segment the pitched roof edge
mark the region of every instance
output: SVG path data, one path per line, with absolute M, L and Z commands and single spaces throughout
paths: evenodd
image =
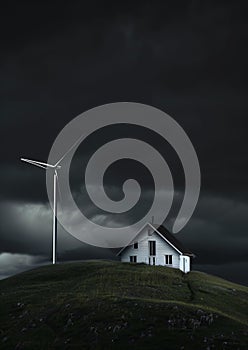
M 120 253 L 130 245 L 131 245 L 133 241 L 144 228 L 148 225 L 149 225 L 149 222 L 146 222 L 141 228 L 130 242 L 125 246 L 120 249 L 116 255 L 117 256 L 119 256 Z
M 163 239 L 169 244 L 176 250 L 181 254 L 183 254 L 183 252 L 181 251 L 176 247 L 167 239 L 157 230 L 159 229 L 157 229 L 152 225 L 149 223 L 148 223 L 150 227 L 152 227 L 159 235 L 162 239 Z

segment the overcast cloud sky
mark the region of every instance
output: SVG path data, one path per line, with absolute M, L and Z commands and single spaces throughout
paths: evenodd
M 201 196 L 196 210 L 191 220 L 178 236 L 196 255 L 195 267 L 247 285 L 248 245 L 247 122 L 248 102 L 247 97 L 248 53 L 247 49 L 248 29 L 246 6 L 243 1 L 211 2 L 207 1 L 161 2 L 142 1 L 106 3 L 76 1 L 72 3 L 54 2 L 47 6 L 43 2 L 15 1 L 4 5 L 0 15 L 0 27 L 4 36 L 1 42 L 0 71 L 0 130 L 1 146 L 0 197 L 0 276 L 4 277 L 49 261 L 51 254 L 51 212 L 46 195 L 45 176 L 42 170 L 20 163 L 21 156 L 33 159 L 46 160 L 53 142 L 60 130 L 72 119 L 87 109 L 106 103 L 121 101 L 141 102 L 161 109 L 173 117 L 184 129 L 190 138 L 198 154 L 202 176 Z M 88 246 L 77 240 L 59 227 L 59 257 L 61 261 L 92 258 L 115 258 L 114 252 Z M 182 193 L 182 173 L 175 155 L 162 140 L 148 132 L 134 128 L 122 130 L 114 129 L 114 136 L 137 136 L 153 144 L 167 159 L 173 168 L 178 193 Z M 109 194 L 118 198 L 121 194 L 119 179 L 132 174 L 125 164 L 110 170 L 106 177 L 106 187 Z M 91 137 L 81 148 L 81 156 L 84 161 L 88 159 L 97 145 L 114 138 L 112 129 Z M 100 212 L 81 194 L 82 205 L 89 216 L 106 224 L 117 223 L 120 219 Z M 143 181 L 144 198 L 148 199 L 151 187 L 150 177 L 138 166 L 132 166 L 133 175 Z M 74 189 L 78 194 L 84 188 L 80 174 L 76 172 L 71 175 Z M 167 221 L 168 227 L 173 220 L 172 214 Z M 128 222 L 131 218 L 120 218 Z

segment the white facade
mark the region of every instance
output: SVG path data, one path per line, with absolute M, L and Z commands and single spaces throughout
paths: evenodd
M 121 258 L 121 262 L 131 262 L 144 263 L 152 265 L 159 265 L 166 266 L 179 269 L 186 273 L 190 271 L 190 256 L 185 255 L 181 252 L 174 246 L 154 228 L 149 224 L 147 224 L 134 239 L 133 243 L 122 249 L 118 254 Z M 155 251 L 153 251 L 155 245 Z M 154 242 L 156 243 L 149 243 Z

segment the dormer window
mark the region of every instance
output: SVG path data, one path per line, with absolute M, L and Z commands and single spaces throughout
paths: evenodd
M 138 249 L 138 242 L 135 242 L 133 246 L 135 248 L 133 249 Z

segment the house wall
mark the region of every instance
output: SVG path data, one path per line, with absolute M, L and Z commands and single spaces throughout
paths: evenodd
M 137 263 L 145 263 L 149 264 L 149 245 L 147 241 L 152 240 L 156 241 L 156 265 L 165 265 L 165 255 L 172 255 L 172 265 L 167 265 L 174 268 L 180 268 L 180 254 L 170 245 L 161 237 L 156 233 L 151 236 L 148 235 L 148 227 L 145 227 L 136 238 L 136 240 L 138 243 L 138 249 L 134 249 L 133 244 L 130 246 L 125 248 L 121 254 L 121 262 L 130 262 L 130 256 L 132 255 L 137 256 Z
M 190 258 L 189 256 L 181 255 L 180 256 L 180 262 L 179 266 L 180 270 L 181 270 L 186 273 L 190 271 Z

